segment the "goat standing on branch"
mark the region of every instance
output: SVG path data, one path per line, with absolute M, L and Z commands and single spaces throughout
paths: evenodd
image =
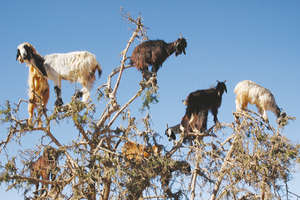
M 264 120 L 268 122 L 267 110 L 271 110 L 275 115 L 277 118 L 277 123 L 280 124 L 282 118 L 286 117 L 286 113 L 279 108 L 276 103 L 273 94 L 267 89 L 259 85 L 252 81 L 248 80 L 245 80 L 240 82 L 235 86 L 234 92 L 236 95 L 236 101 L 235 99 L 236 106 L 236 110 L 238 111 L 242 109 L 247 108 L 247 104 L 249 103 L 253 105 L 254 104 L 255 104 L 258 110 L 258 111 L 262 116 Z
M 28 123 L 31 124 L 34 110 L 37 106 L 37 103 L 41 101 L 42 104 L 46 107 L 46 106 L 48 102 L 50 93 L 49 86 L 47 79 L 43 77 L 43 75 L 31 65 L 29 65 L 29 71 L 28 84 L 30 88 L 29 91 L 29 100 L 30 102 L 28 106 L 28 110 L 29 114 Z M 39 55 L 36 51 L 34 47 L 28 43 L 23 43 L 24 45 L 28 45 L 32 49 L 35 54 Z M 18 59 L 20 63 L 24 63 L 24 61 L 20 55 L 16 58 Z M 40 119 L 38 122 L 38 126 L 42 126 L 42 122 Z
M 185 131 L 190 132 L 192 131 L 195 132 L 195 130 L 199 131 L 201 133 L 205 131 L 206 131 L 207 127 L 208 111 L 209 110 L 202 110 L 204 111 L 199 111 L 197 115 L 195 115 L 196 117 L 194 122 L 194 128 L 193 128 L 191 124 L 190 123 L 190 118 L 188 118 L 187 114 L 185 114 L 181 121 L 180 126 L 181 131 Z
M 168 127 L 168 123 L 167 126 L 167 130 L 166 128 L 165 133 L 167 136 L 169 141 L 174 140 L 176 140 L 176 135 L 174 134 L 179 134 L 183 132 L 184 133 L 193 132 L 193 131 L 189 123 L 189 120 L 186 114 L 185 114 L 181 121 L 181 123 L 172 127 Z M 207 122 L 208 112 L 207 110 L 205 111 L 200 111 L 197 116 L 197 119 L 195 125 L 196 129 L 201 133 L 207 130 Z
M 135 65 L 138 70 L 142 72 L 144 78 L 146 80 L 150 79 L 148 74 L 156 74 L 159 69 L 167 58 L 175 52 L 175 56 L 176 56 L 182 53 L 186 54 L 185 49 L 187 47 L 187 43 L 185 38 L 183 38 L 180 34 L 180 38 L 175 41 L 171 43 L 166 43 L 165 41 L 161 40 L 151 40 L 144 42 L 140 44 L 136 47 L 135 48 L 131 56 L 131 65 Z M 150 64 L 152 67 L 152 73 L 151 73 L 148 68 Z
M 25 43 L 18 45 L 17 60 L 23 60 L 29 65 L 31 65 L 43 75 L 47 79 L 53 80 L 55 86 L 54 88 L 56 96 L 55 106 L 61 106 L 63 103 L 61 95 L 61 79 L 68 80 L 72 82 L 76 81 L 82 84 L 82 90 L 76 94 L 77 98 L 82 96 L 82 101 L 85 102 L 90 98 L 90 93 L 89 91 L 92 87 L 94 83 L 95 79 L 95 73 L 98 69 L 99 78 L 103 70 L 97 61 L 95 55 L 85 51 L 80 51 L 63 54 L 53 54 L 47 55 L 43 57 L 41 55 L 37 54 L 32 45 L 28 45 Z
M 210 110 L 214 116 L 214 122 L 215 124 L 219 123 L 217 116 L 218 110 L 218 109 L 221 105 L 222 97 L 224 90 L 227 94 L 227 89 L 225 84 L 226 80 L 223 82 L 219 82 L 218 80 L 218 83 L 216 87 L 204 90 L 198 90 L 189 94 L 187 98 L 183 103 L 187 106 L 185 116 L 182 118 L 181 127 L 182 132 L 184 132 L 187 126 L 183 125 L 189 123 L 194 133 L 195 132 L 201 131 L 196 128 L 195 124 L 200 124 L 199 128 L 201 128 L 201 130 L 204 126 L 206 130 L 206 128 L 208 111 Z
M 47 147 L 44 151 L 42 156 L 38 158 L 35 162 L 31 162 L 30 165 L 30 172 L 31 176 L 37 178 L 38 180 L 41 176 L 42 178 L 42 180 L 50 180 L 50 174 L 51 176 L 51 181 L 54 181 L 56 177 L 56 170 L 58 157 L 58 153 L 57 150 L 51 147 Z M 39 182 L 36 182 L 36 190 L 38 190 L 39 184 Z M 46 188 L 47 184 L 43 184 L 43 188 Z M 44 190 L 40 193 L 43 194 Z M 36 193 L 35 197 L 37 195 Z

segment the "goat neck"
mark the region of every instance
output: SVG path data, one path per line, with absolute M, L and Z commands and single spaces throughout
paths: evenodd
M 32 58 L 33 56 L 34 65 L 33 65 L 37 71 L 38 70 L 44 77 L 47 77 L 47 74 L 45 69 L 43 65 L 45 61 L 45 59 L 41 56 L 40 56 L 33 54 Z
M 165 46 L 168 56 L 172 55 L 176 50 L 175 44 L 176 40 L 175 42 L 167 43 L 166 48 Z

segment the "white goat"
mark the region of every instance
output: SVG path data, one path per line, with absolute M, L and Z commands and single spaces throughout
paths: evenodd
M 235 86 L 234 92 L 236 95 L 236 99 L 235 101 L 236 105 L 236 109 L 237 111 L 247 107 L 247 103 L 253 104 L 251 105 L 255 104 L 258 110 L 258 111 L 262 116 L 265 121 L 268 121 L 267 112 L 265 111 L 270 110 L 274 113 L 277 118 L 277 123 L 280 124 L 281 118 L 286 116 L 285 112 L 280 109 L 277 105 L 275 101 L 275 99 L 272 93 L 267 89 L 259 85 L 252 81 L 248 80 L 245 80 L 240 82 Z
M 61 95 L 61 79 L 68 80 L 72 82 L 76 81 L 81 83 L 82 87 L 81 91 L 76 94 L 77 98 L 82 96 L 82 101 L 85 102 L 90 98 L 90 93 L 89 91 L 92 87 L 94 83 L 95 79 L 95 73 L 97 69 L 100 78 L 102 70 L 94 55 L 88 52 L 84 51 L 73 52 L 64 54 L 53 54 L 47 55 L 43 57 L 35 52 L 32 48 L 32 46 L 25 43 L 23 43 L 18 46 L 17 58 L 23 59 L 28 65 L 31 65 L 42 74 L 47 79 L 53 80 L 54 84 L 54 88 L 56 95 L 56 99 L 55 106 L 61 106 L 63 103 Z

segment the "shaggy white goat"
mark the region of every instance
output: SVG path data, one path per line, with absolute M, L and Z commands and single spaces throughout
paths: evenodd
M 61 106 L 63 103 L 61 95 L 61 79 L 68 80 L 72 82 L 76 81 L 82 84 L 82 90 L 76 94 L 77 98 L 82 96 L 82 101 L 85 102 L 91 97 L 89 91 L 92 87 L 95 80 L 95 73 L 97 69 L 100 78 L 102 70 L 94 55 L 88 52 L 84 51 L 73 52 L 64 54 L 53 54 L 47 55 L 43 57 L 34 51 L 31 45 L 27 45 L 26 43 L 23 43 L 18 46 L 17 58 L 19 57 L 25 61 L 29 65 L 31 65 L 42 74 L 47 79 L 53 80 L 55 86 L 54 88 L 56 95 L 56 99 L 55 106 Z
M 255 104 L 258 110 L 258 111 L 262 116 L 265 121 L 268 121 L 267 112 L 265 111 L 270 110 L 274 113 L 277 118 L 277 123 L 280 124 L 280 122 L 281 118 L 286 116 L 285 112 L 280 109 L 277 105 L 275 101 L 275 99 L 272 93 L 267 89 L 259 85 L 252 81 L 248 80 L 245 80 L 240 82 L 235 86 L 234 92 L 236 95 L 236 99 L 235 101 L 236 105 L 236 109 L 237 111 L 247 107 L 247 103 L 253 104 L 251 105 Z

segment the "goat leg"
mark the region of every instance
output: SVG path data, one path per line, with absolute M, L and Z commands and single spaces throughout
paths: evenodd
M 218 123 L 219 125 L 220 123 L 217 117 L 218 110 L 215 108 L 211 110 L 214 117 L 214 122 L 217 126 Z
M 56 94 L 55 108 L 56 107 L 58 107 L 63 105 L 63 103 L 61 95 L 61 90 L 57 85 L 56 87 L 55 85 L 54 90 Z
M 157 74 L 146 69 L 143 69 L 142 72 L 143 77 L 147 82 L 149 80 L 151 76 L 155 75 Z

